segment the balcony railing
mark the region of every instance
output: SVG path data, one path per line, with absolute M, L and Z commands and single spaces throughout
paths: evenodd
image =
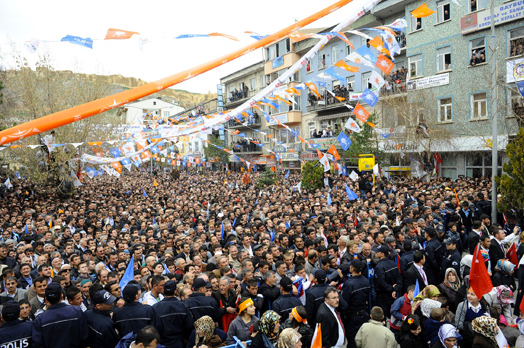
M 354 92 L 347 90 L 335 90 L 332 92 L 336 95 L 334 96 L 327 91 L 321 92 L 322 99 L 318 98 L 315 94 L 309 91 L 308 96 L 308 109 L 312 110 L 324 108 L 328 108 L 339 106 L 344 106 L 344 103 L 348 103 L 350 100 L 350 92 Z M 334 97 L 344 98 L 343 102 Z
M 240 140 L 233 144 L 232 144 L 231 148 L 234 153 L 262 153 L 262 148 L 253 143 L 246 140 Z
M 260 89 L 256 89 L 258 90 L 254 90 L 234 91 L 229 93 L 224 99 L 224 105 L 237 104 L 239 104 L 249 98 L 253 97 Z
M 227 122 L 227 127 L 230 128 L 241 128 L 245 127 L 249 128 L 254 127 L 260 127 L 261 125 L 261 120 L 260 115 L 256 114 L 253 116 L 246 117 L 244 116 L 239 116 L 241 119 L 241 123 L 236 120 L 231 120 Z

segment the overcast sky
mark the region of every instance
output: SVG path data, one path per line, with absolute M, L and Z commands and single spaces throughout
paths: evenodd
M 331 0 L 327 1 L 309 0 L 296 1 L 268 0 L 264 1 L 228 0 L 221 1 L 199 0 L 186 1 L 176 0 L 137 1 L 133 0 L 94 0 L 86 2 L 54 0 L 43 1 L 25 0 L 0 0 L 0 61 L 3 67 L 12 67 L 12 44 L 33 63 L 38 59 L 38 53 L 49 52 L 57 69 L 72 70 L 77 72 L 103 74 L 120 74 L 124 76 L 140 78 L 149 82 L 165 77 L 223 55 L 254 42 L 244 31 L 253 31 L 262 34 L 271 34 L 335 2 Z M 244 57 L 173 87 L 199 93 L 216 92 L 216 86 L 220 78 L 262 59 L 261 49 Z M 129 40 L 103 40 L 108 28 L 114 28 L 138 32 L 142 35 Z M 320 27 L 334 25 L 348 15 L 346 7 L 307 27 Z M 94 39 L 93 50 L 65 42 L 59 42 L 66 34 Z M 218 37 L 204 38 L 172 39 L 181 34 L 205 34 L 219 32 L 237 37 L 240 42 Z M 32 55 L 23 48 L 23 43 L 32 39 L 38 39 L 41 43 L 38 52 Z M 151 40 L 140 48 L 140 38 Z

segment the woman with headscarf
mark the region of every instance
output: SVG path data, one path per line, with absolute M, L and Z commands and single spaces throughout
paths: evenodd
M 280 320 L 281 316 L 274 311 L 269 310 L 264 313 L 260 319 L 259 324 L 259 330 L 257 334 L 253 337 L 252 341 L 251 348 L 275 348 L 277 345 L 279 335 L 280 327 Z
M 226 336 L 225 332 L 217 328 L 212 318 L 208 316 L 203 316 L 194 322 L 195 329 L 191 334 L 187 348 L 215 348 L 225 346 Z
M 422 333 L 422 328 L 420 320 L 417 315 L 409 315 L 405 320 L 402 325 L 397 337 L 397 341 L 401 348 L 427 348 L 427 344 L 424 340 L 424 337 Z
M 455 326 L 449 324 L 445 324 L 440 327 L 438 335 L 439 339 L 431 348 L 459 348 L 458 343 L 462 338 Z
M 456 302 L 456 291 L 460 288 L 461 284 L 460 280 L 454 268 L 450 267 L 451 268 L 446 269 L 444 280 L 441 284 L 438 285 L 438 289 L 440 290 L 441 294 L 445 296 L 448 301 L 449 310 L 452 312 L 455 312 L 457 303 Z
M 302 347 L 301 336 L 297 331 L 291 328 L 288 328 L 283 330 L 279 337 L 278 342 L 278 348 L 300 348 Z
M 301 336 L 302 347 L 310 347 L 314 331 L 307 323 L 307 313 L 305 307 L 301 306 L 298 306 L 293 308 L 288 319 L 283 323 L 282 328 L 284 329 L 291 328 L 298 332 Z
M 248 297 L 243 297 L 240 301 L 240 305 L 238 306 L 239 314 L 230 324 L 228 329 L 227 336 L 227 344 L 230 345 L 236 343 L 233 337 L 236 336 L 240 341 L 244 342 L 251 339 L 252 334 L 253 334 L 256 327 L 259 319 L 255 315 L 256 308 L 252 299 Z
M 475 294 L 472 288 L 467 291 L 466 300 L 458 304 L 455 318 L 456 322 L 456 326 L 464 339 L 463 347 L 468 347 L 471 345 L 474 335 L 474 333 L 471 326 L 474 319 L 483 316 L 489 316 L 489 306 L 484 299 L 479 299 Z
M 440 294 L 441 294 L 437 286 L 433 285 L 428 285 L 413 299 L 413 303 L 412 307 L 414 312 L 417 310 L 424 299 L 430 299 L 437 300 Z
M 504 315 L 511 325 L 512 323 L 511 306 L 514 302 L 513 291 L 508 287 L 504 285 L 499 286 L 495 287 L 488 293 L 483 296 L 483 297 L 490 306 L 496 308 L 500 314 Z
M 515 288 L 515 282 L 513 274 L 514 273 L 515 265 L 509 261 L 500 259 L 497 263 L 494 272 L 491 278 L 492 279 L 492 283 L 494 287 L 501 285 L 505 285 L 514 290 Z
M 499 346 L 497 342 L 496 337 L 499 332 L 496 319 L 486 316 L 481 316 L 474 319 L 472 323 L 472 329 L 475 334 L 473 341 L 472 348 L 498 348 Z

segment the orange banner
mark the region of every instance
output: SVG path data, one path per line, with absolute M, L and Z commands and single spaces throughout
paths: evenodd
M 2 131 L 0 133 L 0 146 L 75 122 L 115 108 L 160 91 L 206 72 L 287 36 L 294 31 L 307 25 L 327 15 L 351 2 L 353 0 L 340 0 L 318 12 L 283 29 L 275 33 L 231 53 L 195 67 L 147 84 L 84 104 L 42 117 Z

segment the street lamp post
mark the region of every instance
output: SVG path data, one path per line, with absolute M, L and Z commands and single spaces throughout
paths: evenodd
M 497 52 L 495 34 L 494 4 L 494 0 L 492 0 L 490 9 L 491 25 L 491 40 L 490 44 L 491 56 L 491 104 L 492 126 L 492 192 L 491 196 L 492 206 L 491 212 L 492 218 L 492 223 L 497 223 L 497 191 L 495 179 L 498 171 L 498 143 L 497 104 L 497 99 L 496 60 Z

